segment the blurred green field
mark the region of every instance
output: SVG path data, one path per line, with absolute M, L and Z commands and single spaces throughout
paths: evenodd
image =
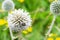
M 51 2 L 55 1 L 53 0 L 13 0 L 13 1 L 15 4 L 15 9 L 19 9 L 20 8 L 26 10 L 30 13 L 32 20 L 32 32 L 30 32 L 26 34 L 22 33 L 23 37 L 27 40 L 44 40 L 45 37 L 47 32 L 49 29 L 49 27 L 53 19 L 53 15 L 50 11 L 50 6 Z M 48 40 L 60 40 L 60 16 L 57 16 L 56 20 L 53 26 L 52 30 L 47 39 Z M 7 23 L 4 24 L 4 22 L 2 26 L 1 24 L 1 20 L 0 22 L 0 40 L 11 40 L 10 31 L 9 33 L 9 28 L 5 27 L 7 26 Z M 1 9 L 2 2 L 5 0 L 0 0 L 0 19 L 5 19 L 6 21 L 8 14 L 8 12 L 3 12 Z

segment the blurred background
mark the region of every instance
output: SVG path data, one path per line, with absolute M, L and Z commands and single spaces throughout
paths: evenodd
M 55 0 L 12 0 L 15 4 L 15 9 L 19 9 L 20 8 L 26 10 L 30 13 L 32 20 L 32 27 L 30 28 L 26 31 L 22 32 L 24 38 L 26 38 L 28 40 L 44 40 L 45 37 L 47 32 L 49 29 L 49 27 L 53 19 L 53 15 L 50 11 L 50 4 Z M 6 21 L 8 14 L 8 12 L 5 12 L 1 10 L 1 8 L 2 2 L 5 0 L 0 0 L 0 40 L 11 40 L 11 38 L 8 26 L 7 19 Z M 47 40 L 60 40 L 60 16 L 57 16 L 56 20 L 54 24 L 51 32 L 48 36 Z

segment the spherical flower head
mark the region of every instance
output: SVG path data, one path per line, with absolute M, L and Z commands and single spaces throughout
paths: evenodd
M 12 0 L 5 0 L 2 4 L 2 9 L 5 11 L 9 11 L 14 10 L 14 6 L 15 6 Z
M 11 13 L 13 14 L 9 13 L 8 18 L 8 24 L 11 29 L 13 32 L 17 32 L 25 30 L 30 26 L 31 26 L 31 23 L 32 21 L 28 12 L 27 12 L 22 9 L 18 9 L 20 10 L 15 10 Z
M 51 3 L 50 8 L 51 13 L 52 13 L 56 15 L 60 14 L 60 1 L 55 1 Z

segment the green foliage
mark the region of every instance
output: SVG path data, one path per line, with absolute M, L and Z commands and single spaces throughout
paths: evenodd
M 32 18 L 32 23 L 33 21 L 32 27 L 33 29 L 31 33 L 24 36 L 26 39 L 31 40 L 44 40 L 45 35 L 47 32 L 49 28 L 48 28 L 50 25 L 52 21 L 53 17 L 52 13 L 50 16 L 50 10 L 49 9 L 50 3 L 46 0 L 24 0 L 24 2 L 22 3 L 18 2 L 20 1 L 14 0 L 13 0 L 15 4 L 15 9 L 23 8 L 25 10 L 29 11 Z M 10 29 L 2 30 L 6 28 L 6 26 L 4 25 L 2 26 L 0 26 L 0 40 L 11 40 L 11 38 L 9 30 Z M 56 19 L 55 23 L 52 29 L 51 33 L 54 33 L 60 35 L 59 33 L 60 33 L 56 28 L 56 27 L 60 28 L 60 18 L 59 20 L 60 16 L 59 15 Z M 8 14 L 7 12 L 0 12 L 0 19 L 7 18 Z M 1 3 L 3 1 L 1 0 L 0 0 Z M 39 9 L 38 11 L 36 10 Z M 37 11 L 37 12 L 36 13 L 36 11 Z M 36 14 L 36 15 L 35 16 L 35 14 Z

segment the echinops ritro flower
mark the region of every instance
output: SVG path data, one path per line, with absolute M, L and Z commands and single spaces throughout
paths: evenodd
M 22 9 L 18 9 L 20 10 L 14 10 L 11 15 L 9 12 L 8 19 L 8 24 L 11 29 L 13 32 L 17 32 L 25 30 L 30 26 L 31 26 L 31 23 L 32 21 L 28 12 L 27 12 Z
M 2 9 L 5 11 L 9 11 L 14 10 L 15 5 L 14 4 L 12 0 L 7 0 L 3 1 L 2 5 Z
M 55 1 L 51 3 L 50 8 L 51 13 L 52 13 L 56 15 L 60 14 L 60 1 Z

